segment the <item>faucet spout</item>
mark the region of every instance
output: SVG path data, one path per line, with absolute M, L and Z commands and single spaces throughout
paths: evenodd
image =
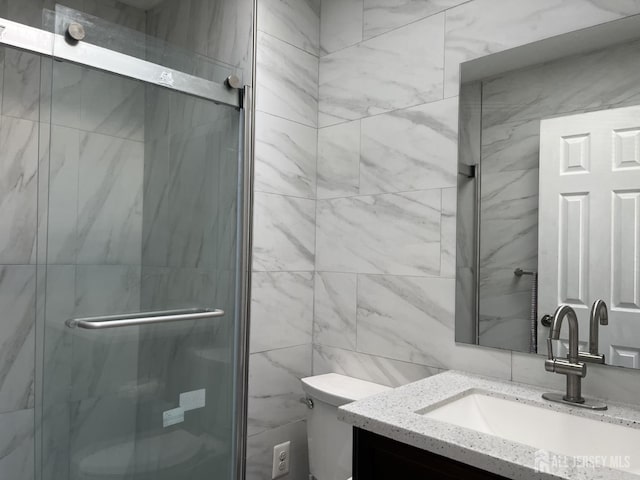
M 589 347 L 589 354 L 598 355 L 599 331 L 599 325 L 608 325 L 608 312 L 606 304 L 603 300 L 596 300 L 593 305 L 590 312 L 590 324 Z
M 567 305 L 559 306 L 554 314 L 549 334 L 549 344 L 551 344 L 551 340 L 558 340 L 560 336 L 563 319 L 567 317 L 569 325 L 569 347 L 568 360 L 572 363 L 578 363 L 579 335 L 579 326 L 577 317 L 573 308 Z M 550 356 L 552 356 L 552 351 L 550 351 Z

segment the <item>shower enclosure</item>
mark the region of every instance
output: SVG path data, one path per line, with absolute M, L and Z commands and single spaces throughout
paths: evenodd
M 249 153 L 244 146 L 251 115 L 245 114 L 251 95 L 250 88 L 234 88 L 239 72 L 231 67 L 172 48 L 155 39 L 63 7 L 46 13 L 43 30 L 0 19 L 0 46 L 4 59 L 21 65 L 21 96 L 34 99 L 28 108 L 31 121 L 2 116 L 8 142 L 2 149 L 15 149 L 22 166 L 19 174 L 4 160 L 5 177 L 35 191 L 38 208 L 25 213 L 18 197 L 14 199 L 13 216 L 35 214 L 32 243 L 15 244 L 16 252 L 23 251 L 34 271 L 35 297 L 35 346 L 36 478 L 44 480 L 153 479 L 233 479 L 238 475 L 242 458 L 245 378 L 244 351 L 245 344 L 248 222 L 247 178 Z M 25 238 L 24 232 L 2 232 L 6 236 Z

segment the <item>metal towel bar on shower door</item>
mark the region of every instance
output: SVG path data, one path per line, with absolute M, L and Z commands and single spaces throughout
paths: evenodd
M 216 309 L 192 308 L 194 309 L 173 310 L 146 312 L 128 314 L 88 317 L 70 319 L 66 321 L 66 325 L 71 328 L 96 329 L 101 329 L 141 325 L 204 319 L 224 316 L 224 310 Z

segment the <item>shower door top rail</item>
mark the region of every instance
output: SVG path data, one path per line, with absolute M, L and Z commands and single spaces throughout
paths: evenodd
M 196 96 L 229 106 L 240 107 L 240 91 L 223 83 L 218 83 L 172 69 L 135 57 L 121 53 L 82 41 L 72 44 L 67 41 L 64 36 L 8 20 L 0 17 L 0 44 L 93 68 Z
M 224 311 L 219 309 L 192 308 L 194 309 L 170 310 L 114 315 L 99 316 L 70 319 L 66 321 L 66 325 L 71 328 L 94 329 L 102 329 L 132 326 L 148 325 L 152 324 L 204 319 L 220 317 L 224 316 Z

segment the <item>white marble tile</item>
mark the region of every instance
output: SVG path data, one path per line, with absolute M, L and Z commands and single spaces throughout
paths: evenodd
M 35 335 L 36 287 L 35 266 L 1 266 L 0 271 L 0 310 L 2 314 L 0 321 L 0 413 L 31 408 L 34 404 Z
M 356 297 L 357 275 L 353 274 L 322 272 L 315 272 L 315 285 L 313 335 L 313 343 L 317 344 L 355 350 L 356 346 Z
M 146 24 L 146 16 L 144 10 L 123 3 L 116 0 L 83 0 L 82 11 L 99 18 L 106 22 L 111 23 L 140 32 L 145 32 Z
M 440 14 L 320 58 L 320 84 L 319 123 L 321 127 L 437 100 L 442 99 L 443 63 L 442 55 L 444 24 L 444 14 Z
M 320 51 L 322 55 L 334 52 L 355 44 L 361 42 L 363 38 L 363 0 L 322 0 L 321 5 L 320 38 Z
M 307 430 L 305 421 L 301 420 L 248 437 L 247 442 L 247 467 L 246 480 L 271 480 L 271 470 L 273 455 L 273 446 L 287 441 L 291 441 L 290 460 L 290 472 L 287 477 L 303 480 L 308 478 L 309 470 L 307 444 Z
M 401 275 L 440 275 L 440 220 L 441 200 L 440 189 L 398 194 L 388 194 L 317 201 L 317 237 L 316 270 L 361 273 L 381 273 Z
M 216 208 L 218 200 L 218 189 L 219 161 L 222 141 L 218 130 L 215 125 L 205 125 L 171 136 L 169 152 L 169 175 L 166 181 L 168 192 L 168 225 L 169 233 L 167 250 L 168 258 L 168 265 L 175 267 L 198 267 L 214 265 L 216 249 Z
M 454 279 L 406 277 L 371 275 L 360 275 L 358 279 L 357 344 L 359 352 L 382 356 L 398 360 L 438 367 L 446 367 L 453 348 L 453 327 L 455 286 Z
M 318 134 L 317 175 L 317 198 L 330 198 L 359 195 L 360 176 L 361 121 L 357 120 L 319 129 Z
M 168 266 L 170 228 L 169 219 L 169 205 L 170 151 L 168 138 L 160 138 L 145 142 L 144 149 L 144 178 L 142 228 L 142 252 L 141 256 L 143 265 Z
M 447 362 L 447 368 L 507 380 L 511 380 L 511 352 L 506 350 L 500 350 L 492 348 L 485 348 L 474 345 L 468 345 L 456 343 L 451 348 L 450 358 Z
M 38 28 L 42 28 L 43 24 L 42 14 L 42 7 L 44 2 L 41 0 L 30 1 L 20 0 L 6 0 L 7 10 L 6 18 L 16 22 L 21 23 Z
M 315 201 L 277 195 L 257 193 L 254 199 L 254 228 L 253 271 L 314 271 L 315 245 Z
M 445 277 L 455 277 L 456 273 L 456 223 L 457 219 L 456 215 L 457 193 L 457 188 L 447 188 L 442 190 L 441 233 L 441 265 L 440 276 Z
M 245 83 L 250 83 L 251 71 L 252 34 L 253 4 L 252 0 L 224 0 L 214 3 L 208 0 L 192 0 L 192 5 L 190 16 L 192 22 L 202 18 L 208 23 L 208 27 L 203 34 L 207 41 L 207 56 L 218 61 L 241 68 L 244 73 Z M 197 5 L 204 5 L 204 9 L 208 8 L 213 10 L 213 14 L 203 15 Z
M 493 125 L 482 129 L 482 174 L 519 170 L 537 169 L 539 164 L 540 119 Z
M 33 480 L 35 476 L 34 451 L 34 413 L 33 409 L 28 409 L 4 414 L 0 414 L 0 451 L 2 454 L 0 457 L 0 471 L 3 477 L 8 479 Z
M 39 121 L 40 75 L 40 56 L 10 48 L 5 50 L 3 92 L 2 101 L 2 115 L 36 121 Z
M 316 161 L 318 136 L 316 129 L 261 112 L 257 112 L 255 127 L 255 170 L 254 191 L 310 198 L 315 198 L 316 186 Z
M 139 265 L 141 256 L 143 167 L 144 159 L 144 147 L 143 143 L 92 133 L 83 133 L 80 138 L 77 241 L 78 245 L 78 263 L 103 264 L 124 264 Z
M 636 2 L 609 2 L 586 0 L 541 0 L 534 2 L 526 0 L 515 0 L 507 2 L 499 0 L 475 0 L 447 11 L 445 53 L 445 97 L 457 96 L 459 87 L 459 64 L 468 60 L 553 36 L 602 23 L 629 15 L 640 13 L 640 5 Z
M 441 372 L 442 370 L 434 367 L 395 360 L 378 356 L 365 354 L 349 350 L 320 345 L 314 345 L 313 356 L 313 375 L 328 373 L 338 373 L 393 387 L 404 385 Z
M 75 264 L 77 256 L 76 228 L 78 219 L 78 193 L 80 141 L 80 130 L 53 125 L 51 127 L 49 179 L 48 177 L 48 214 L 47 225 L 48 237 L 42 239 L 46 246 L 46 261 L 50 264 Z
M 529 351 L 530 320 L 529 322 L 531 299 L 532 277 L 528 276 L 516 277 L 513 272 L 514 268 L 499 269 L 483 268 L 480 275 L 480 293 L 479 304 L 480 324 L 479 328 L 480 344 L 484 346 L 520 351 Z
M 313 274 L 309 272 L 255 272 L 252 276 L 251 321 L 251 353 L 312 343 L 313 308 Z
M 71 388 L 72 354 L 72 343 L 73 331 L 66 326 L 65 322 L 75 316 L 76 288 L 76 267 L 72 265 L 46 265 L 45 288 L 38 290 L 38 300 L 44 302 L 42 322 L 38 324 L 36 328 L 44 328 L 46 334 L 42 340 L 44 365 L 41 390 L 46 393 L 43 399 L 43 408 L 48 409 L 66 402 Z M 39 266 L 38 274 L 45 269 Z
M 258 32 L 257 59 L 256 73 L 257 77 L 256 98 L 256 110 L 278 116 L 313 127 L 317 127 L 318 109 L 318 61 L 316 57 L 271 36 L 262 32 Z
M 0 122 L 0 187 L 0 264 L 27 264 L 32 262 L 35 249 L 37 222 L 37 201 L 38 135 L 38 124 L 31 121 L 2 116 Z
M 258 30 L 266 33 L 281 40 L 317 56 L 319 52 L 320 32 L 320 0 L 261 0 L 258 5 Z
M 537 268 L 538 216 L 538 169 L 531 170 L 503 172 L 484 174 L 482 178 L 482 195 L 481 214 L 482 224 L 480 232 L 480 260 L 482 268 L 502 268 L 514 270 L 515 268 L 532 269 Z
M 640 53 L 640 40 L 584 54 L 565 57 L 558 60 L 506 73 L 483 82 L 482 101 L 482 124 L 483 128 L 511 122 L 520 122 L 570 113 L 637 105 L 640 101 L 640 87 L 635 80 L 640 76 L 640 67 L 632 59 L 637 58 Z
M 401 27 L 418 20 L 456 6 L 468 0 L 364 0 L 364 37 L 369 38 L 386 32 L 395 28 Z
M 311 345 L 300 346 L 259 353 L 250 354 L 249 378 L 248 431 L 249 436 L 289 423 L 306 418 L 307 406 L 299 400 L 304 397 L 300 379 L 311 374 Z
M 457 139 L 458 105 L 457 99 L 453 98 L 363 119 L 360 171 L 360 194 L 388 193 L 456 186 L 457 177 Z
M 96 336 L 96 332 L 77 329 L 73 332 L 72 345 L 72 381 L 71 398 L 75 400 L 99 396 L 109 392 L 115 392 L 129 382 L 135 381 L 137 377 L 138 339 L 138 327 L 130 327 L 126 329 L 113 329 Z M 139 311 L 141 274 L 140 267 L 109 265 L 77 266 L 76 281 L 76 316 L 105 315 Z
M 112 74 L 87 69 L 83 69 L 82 73 L 81 90 L 80 129 L 131 140 L 144 141 L 145 90 L 144 83 Z

